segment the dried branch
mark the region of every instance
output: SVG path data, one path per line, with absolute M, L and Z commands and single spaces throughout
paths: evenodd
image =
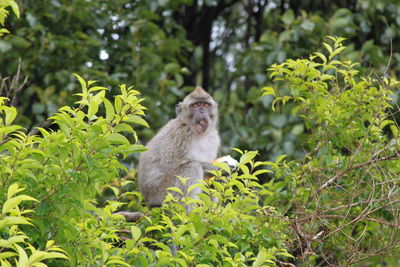
M 338 173 L 331 178 L 315 191 L 308 199 L 305 204 L 305 206 L 309 206 L 308 205 L 315 197 L 317 195 L 337 180 L 343 176 L 347 173 L 352 170 L 358 169 L 384 161 L 392 160 L 396 160 L 400 159 L 399 155 L 395 154 L 397 155 L 385 156 L 379 158 L 373 157 L 369 160 L 365 162 L 357 164 L 351 165 L 349 167 Z

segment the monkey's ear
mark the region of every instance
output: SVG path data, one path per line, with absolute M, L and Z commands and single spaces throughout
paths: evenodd
M 177 117 L 180 113 L 181 113 L 182 109 L 181 105 L 182 107 L 182 102 L 178 102 L 180 103 L 176 104 L 175 108 Z

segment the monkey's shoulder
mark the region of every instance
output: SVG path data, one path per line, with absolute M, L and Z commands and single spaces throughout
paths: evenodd
M 176 119 L 173 119 L 168 122 L 165 126 L 161 128 L 157 134 L 150 140 L 146 146 L 150 150 L 154 153 L 162 153 L 163 155 L 171 153 L 176 153 L 172 151 L 178 150 L 178 152 L 184 153 L 185 148 L 186 149 L 189 137 L 188 130 L 191 130 Z
M 162 127 L 159 131 L 153 138 L 153 140 L 156 139 L 163 139 L 163 140 L 167 139 L 173 141 L 173 140 L 186 139 L 188 139 L 184 137 L 188 136 L 188 131 L 191 129 L 186 124 L 177 119 L 171 119 L 167 124 Z

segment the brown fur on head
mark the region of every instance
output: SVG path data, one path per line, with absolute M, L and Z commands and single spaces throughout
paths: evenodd
M 183 102 L 188 101 L 190 99 L 203 100 L 207 100 L 211 99 L 211 97 L 202 87 L 198 86 L 187 96 L 186 96 Z

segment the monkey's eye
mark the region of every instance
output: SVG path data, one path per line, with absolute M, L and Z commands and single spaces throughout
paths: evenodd
M 201 104 L 199 103 L 195 103 L 191 105 L 191 107 L 196 109 L 199 108 Z
M 203 103 L 203 107 L 206 108 L 208 108 L 212 105 L 208 103 L 207 103 Z

